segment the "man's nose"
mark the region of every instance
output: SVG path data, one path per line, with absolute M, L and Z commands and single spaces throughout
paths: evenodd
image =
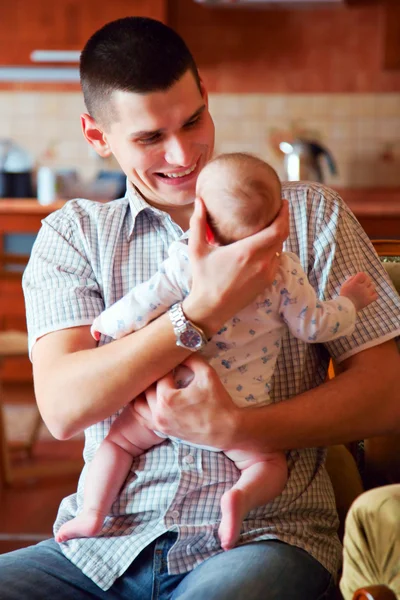
M 169 164 L 179 166 L 189 166 L 193 160 L 192 151 L 192 145 L 189 140 L 182 136 L 175 136 L 169 139 L 166 145 L 165 152 L 165 159 Z

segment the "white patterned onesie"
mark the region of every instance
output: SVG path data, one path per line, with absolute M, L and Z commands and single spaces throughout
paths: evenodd
M 356 311 L 354 304 L 347 298 L 341 296 L 328 301 L 319 301 L 300 264 L 299 259 L 294 253 L 281 253 L 279 266 L 275 281 L 268 289 L 226 323 L 201 352 L 217 372 L 236 405 L 242 406 L 268 403 L 271 379 L 280 349 L 282 336 L 287 326 L 294 336 L 308 343 L 321 343 L 352 334 L 355 325 Z M 117 302 L 102 312 L 95 320 L 92 326 L 92 333 L 97 332 L 117 339 L 143 327 L 156 317 L 165 312 L 175 303 L 181 301 L 188 295 L 192 281 L 190 264 L 186 239 L 172 243 L 168 251 L 169 255 L 160 268 L 149 280 L 135 287 Z

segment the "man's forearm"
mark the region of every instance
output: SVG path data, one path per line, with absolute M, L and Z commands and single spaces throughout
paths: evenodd
M 176 346 L 175 338 L 169 317 L 166 313 L 145 328 L 111 344 L 88 348 L 85 341 L 81 343 L 74 337 L 74 330 L 66 330 L 50 334 L 40 339 L 34 347 L 34 368 L 36 397 L 43 417 L 53 435 L 61 439 L 67 439 L 87 427 L 109 416 L 133 399 L 152 383 L 172 369 L 188 356 L 189 351 Z M 76 336 L 80 335 L 80 330 L 87 328 L 76 328 Z
M 392 341 L 359 353 L 346 361 L 345 371 L 333 379 L 318 387 L 289 400 L 257 409 L 242 409 L 241 422 L 238 427 L 239 447 L 263 450 L 283 450 L 293 448 L 324 446 L 393 433 L 400 431 L 400 387 L 398 383 L 400 359 L 395 343 Z

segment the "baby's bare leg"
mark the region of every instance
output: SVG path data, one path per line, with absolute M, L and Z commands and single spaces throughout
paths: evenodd
M 235 485 L 222 496 L 221 503 L 222 517 L 219 532 L 222 549 L 227 550 L 233 547 L 237 541 L 243 520 L 252 509 L 265 504 L 277 497 L 285 487 L 287 479 L 287 461 L 283 452 L 267 453 L 253 453 L 238 451 L 230 451 L 225 454 L 232 460 L 241 471 L 241 476 Z
M 95 536 L 101 530 L 105 517 L 110 511 L 113 503 L 125 481 L 130 470 L 133 458 L 138 456 L 151 447 L 164 441 L 151 430 L 141 425 L 137 419 L 129 403 L 114 422 L 107 436 L 99 447 L 88 469 L 84 487 L 84 502 L 82 511 L 73 519 L 64 524 L 58 532 L 55 538 L 57 542 L 64 542 L 71 538 Z

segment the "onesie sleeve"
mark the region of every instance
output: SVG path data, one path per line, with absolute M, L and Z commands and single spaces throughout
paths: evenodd
M 168 258 L 162 263 L 158 271 L 148 280 L 136 286 L 119 300 L 96 317 L 91 328 L 92 335 L 97 338 L 97 332 L 118 339 L 145 326 L 151 321 L 165 312 L 175 303 L 183 300 L 188 293 L 191 285 L 191 270 L 186 245 L 177 242 L 171 245 Z
M 308 343 L 323 343 L 344 336 L 352 334 L 355 326 L 356 314 L 355 306 L 348 298 L 340 297 L 325 301 L 319 300 L 314 289 L 309 282 L 297 256 L 291 253 L 282 254 L 280 271 L 282 279 L 279 287 L 280 301 L 279 311 L 282 318 L 293 335 L 298 338 Z

